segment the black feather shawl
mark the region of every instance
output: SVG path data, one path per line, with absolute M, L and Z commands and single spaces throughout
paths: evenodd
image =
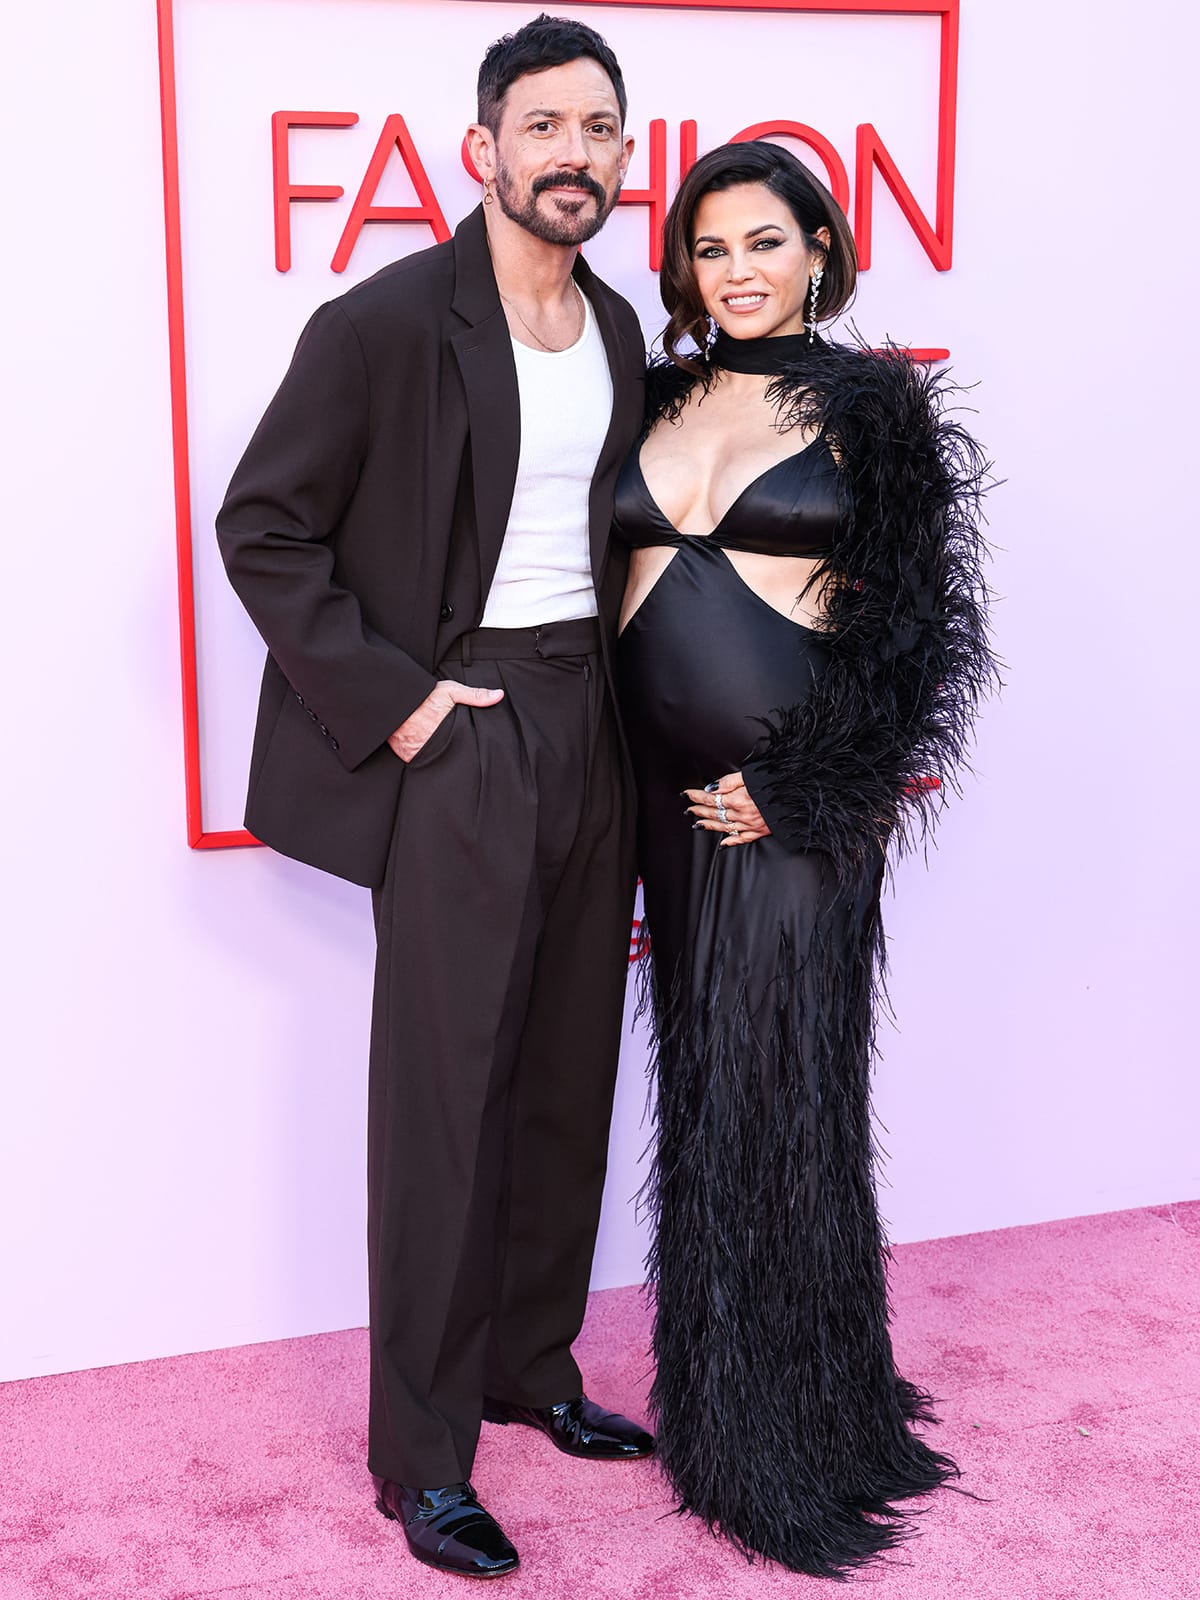
M 772 712 L 759 753 L 743 767 L 743 778 L 773 832 L 788 849 L 825 851 L 843 879 L 858 875 L 875 844 L 890 835 L 901 851 L 921 839 L 965 765 L 978 700 L 999 680 L 986 629 L 979 502 L 989 468 L 978 445 L 946 407 L 957 391 L 945 374 L 924 368 L 897 347 L 879 352 L 818 341 L 807 356 L 772 380 L 767 394 L 779 407 L 780 428 L 823 432 L 842 469 L 848 519 L 835 551 L 822 565 L 826 613 L 819 626 L 832 660 L 805 702 Z M 652 363 L 647 382 L 647 428 L 662 417 L 674 421 L 698 379 L 667 362 Z

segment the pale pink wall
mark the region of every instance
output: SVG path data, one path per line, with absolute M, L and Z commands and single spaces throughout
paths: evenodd
M 7 269 L 5 714 L 8 731 L 4 1103 L 0 1119 L 0 1376 L 20 1376 L 349 1325 L 363 1320 L 362 1147 L 370 940 L 366 895 L 261 851 L 196 855 L 183 842 L 154 15 L 148 0 L 22 8 L 8 35 L 22 69 L 10 91 L 6 213 L 21 242 Z M 978 426 L 1008 481 L 992 498 L 998 636 L 1010 687 L 981 725 L 977 780 L 947 819 L 929 868 L 904 864 L 890 910 L 897 1031 L 884 1024 L 877 1102 L 891 1156 L 883 1204 L 899 1240 L 1197 1195 L 1200 1185 L 1190 983 L 1197 876 L 1188 801 L 1195 793 L 1195 538 L 1189 369 L 1195 228 L 1168 173 L 1191 100 L 1192 21 L 1102 4 L 964 3 L 956 270 L 936 276 L 884 198 L 877 204 L 876 263 L 858 304 L 863 330 L 949 345 L 964 378 L 980 378 Z M 262 396 L 256 357 L 274 373 L 307 306 L 333 289 L 219 254 L 195 309 L 199 500 L 211 500 Z M 745 19 L 658 17 L 658 47 L 643 48 L 626 12 L 588 10 L 627 59 L 636 132 L 648 114 L 697 116 L 719 136 L 741 124 L 714 99 L 714 77 L 771 71 L 777 51 L 756 58 Z M 206 542 L 199 568 L 213 824 L 235 825 L 258 648 L 215 576 Z M 644 1142 L 642 1044 L 632 1037 L 623 1065 L 596 1282 L 636 1280 L 644 1244 L 628 1204 Z M 258 80 L 252 43 L 287 0 L 177 0 L 197 40 L 236 9 L 241 48 L 228 53 L 225 97 L 188 102 L 218 145 Z M 779 69 L 804 91 L 762 109 L 828 126 L 844 147 L 855 118 L 797 53 Z M 221 364 L 220 324 L 245 282 L 283 297 L 239 362 Z M 894 79 L 922 105 L 928 67 L 892 74 L 900 37 L 867 20 L 860 66 L 867 99 Z M 441 1 L 438 44 L 470 35 L 471 51 L 534 8 Z M 654 317 L 639 228 L 621 221 L 594 256 Z M 888 102 L 919 187 L 930 159 L 919 115 Z M 710 67 L 700 94 L 665 73 L 686 27 L 691 57 Z M 437 155 L 449 211 L 472 200 L 450 152 Z M 311 51 L 295 96 L 336 109 Z M 377 228 L 362 270 L 403 246 Z M 343 48 L 326 52 L 341 85 L 359 69 Z M 262 193 L 261 149 L 246 163 Z

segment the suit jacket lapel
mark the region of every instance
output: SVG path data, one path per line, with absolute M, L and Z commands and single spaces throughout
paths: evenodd
M 611 526 L 611 495 L 601 492 L 628 450 L 641 420 L 643 401 L 643 364 L 640 357 L 634 370 L 625 342 L 618 331 L 607 287 L 597 279 L 583 258 L 579 256 L 572 274 L 590 300 L 606 351 L 613 391 L 613 402 L 609 425 L 593 477 L 589 506 L 590 557 L 594 585 L 599 592 L 607 559 Z
M 516 370 L 507 322 L 497 293 L 481 206 L 459 224 L 454 236 L 455 288 L 451 309 L 470 325 L 450 338 L 463 382 L 467 404 L 476 524 L 478 530 L 481 603 L 485 603 L 502 545 L 512 501 L 520 449 L 520 407 Z

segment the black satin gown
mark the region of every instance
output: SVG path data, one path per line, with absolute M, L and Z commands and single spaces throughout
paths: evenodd
M 856 955 L 876 940 L 882 852 L 855 885 L 838 887 L 820 852 L 790 853 L 774 836 L 724 849 L 717 833 L 692 829 L 681 792 L 741 769 L 763 737 L 762 718 L 805 699 L 830 659 L 821 634 L 784 616 L 750 588 L 726 556 L 731 550 L 810 559 L 831 553 L 844 517 L 839 468 L 821 438 L 753 480 L 708 537 L 681 535 L 652 499 L 635 451 L 617 479 L 614 532 L 629 547 L 673 546 L 675 555 L 622 631 L 617 654 L 617 683 L 638 786 L 639 858 L 650 952 L 656 1063 L 657 1138 L 648 1198 L 657 1229 L 648 1268 L 655 1301 L 655 1378 L 651 1396 L 661 1461 L 681 1504 L 740 1545 L 801 1571 L 836 1577 L 896 1544 L 905 1523 L 892 1502 L 927 1492 L 954 1470 L 909 1430 L 911 1420 L 928 1418 L 927 1398 L 895 1374 L 888 1334 L 884 1252 L 873 1187 L 869 1094 L 874 979 Z
M 755 937 L 772 936 L 776 918 L 812 910 L 812 861 L 788 854 L 770 835 L 756 844 L 722 852 L 717 835 L 690 831 L 681 792 L 740 769 L 762 737 L 761 717 L 803 699 L 828 658 L 817 633 L 783 615 L 748 586 L 727 558 L 726 551 L 813 558 L 829 553 L 841 517 L 837 470 L 827 446 L 820 440 L 754 479 L 708 537 L 680 535 L 652 498 L 635 452 L 623 466 L 616 489 L 614 535 L 632 547 L 672 545 L 677 553 L 623 630 L 618 649 L 618 686 L 637 777 L 644 901 L 658 970 L 674 973 L 682 956 L 721 944 L 721 898 L 734 893 L 739 919 L 765 914 Z

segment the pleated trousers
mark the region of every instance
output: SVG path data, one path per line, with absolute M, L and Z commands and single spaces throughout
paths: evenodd
M 478 1441 L 483 1397 L 542 1407 L 573 1397 L 584 1387 L 570 1348 L 582 1322 L 603 1187 L 622 1014 L 635 877 L 631 795 L 600 655 L 598 624 L 592 619 L 527 630 L 480 629 L 462 639 L 440 669 L 446 677 L 506 692 L 497 706 L 454 709 L 405 772 L 385 883 L 373 896 L 378 940 L 368 1111 L 368 1235 L 371 1327 L 370 1470 L 394 1481 L 433 1488 L 468 1477 Z

